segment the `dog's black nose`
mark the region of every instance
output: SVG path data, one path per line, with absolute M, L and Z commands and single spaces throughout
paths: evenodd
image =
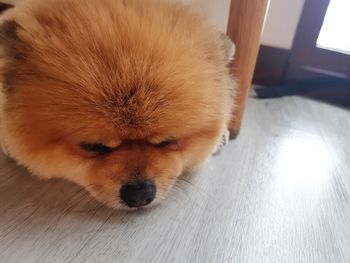
M 145 181 L 143 182 L 130 182 L 123 185 L 120 191 L 120 197 L 123 202 L 129 207 L 139 207 L 147 205 L 153 201 L 155 197 L 156 193 L 156 187 L 153 181 Z

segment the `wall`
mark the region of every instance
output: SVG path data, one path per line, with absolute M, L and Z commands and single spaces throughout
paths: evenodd
M 270 5 L 264 31 L 262 37 L 262 44 L 279 48 L 290 49 L 292 45 L 294 36 L 301 13 L 303 5 L 305 0 L 270 0 Z M 201 13 L 205 17 L 219 28 L 221 31 L 226 32 L 230 4 L 231 0 L 168 0 L 174 2 L 178 1 L 192 6 Z M 1 0 L 4 2 L 8 2 L 12 3 L 21 1 L 23 0 Z
M 219 28 L 222 32 L 226 32 L 230 5 L 231 0 L 171 0 L 169 1 L 176 2 L 181 2 L 188 5 L 192 6 L 195 10 L 200 12 L 203 16 Z
M 291 49 L 294 37 L 305 0 L 271 0 L 270 5 L 261 42 L 262 44 L 274 47 L 286 49 Z
M 197 11 L 198 11 L 211 22 L 218 27 L 221 31 L 226 32 L 228 17 L 229 9 L 231 0 L 167 0 L 173 2 L 181 2 L 185 4 L 190 5 Z M 1 0 L 1 2 L 13 4 L 18 3 L 25 0 Z
M 291 49 L 294 37 L 303 6 L 305 0 L 270 0 L 269 10 L 264 30 L 261 41 L 264 45 L 286 49 Z M 205 17 L 216 25 L 224 32 L 226 32 L 227 23 L 230 4 L 231 0 L 179 0 L 182 2 L 193 6 L 202 13 Z M 173 1 L 177 0 L 170 0 Z
M 229 10 L 231 1 L 229 0 L 192 0 L 194 6 L 198 8 L 207 18 L 210 21 L 218 27 L 221 31 L 226 32 L 228 20 Z

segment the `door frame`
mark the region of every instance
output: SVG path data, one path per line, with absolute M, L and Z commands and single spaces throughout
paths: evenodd
M 350 78 L 350 55 L 345 54 L 317 47 L 316 45 L 330 1 L 331 0 L 306 0 L 304 6 L 300 20 L 297 29 L 288 63 L 288 67 L 285 78 L 288 79 L 308 77 L 308 75 L 313 76 L 320 74 L 343 78 Z

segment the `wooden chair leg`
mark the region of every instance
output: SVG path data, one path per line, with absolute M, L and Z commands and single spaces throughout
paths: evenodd
M 233 40 L 236 45 L 236 52 L 235 59 L 232 64 L 232 71 L 239 84 L 239 90 L 235 101 L 236 107 L 229 129 L 231 134 L 231 138 L 235 138 L 239 134 L 245 107 L 246 101 L 251 85 L 259 48 L 260 40 L 269 0 L 231 0 L 231 4 L 229 18 L 227 34 Z

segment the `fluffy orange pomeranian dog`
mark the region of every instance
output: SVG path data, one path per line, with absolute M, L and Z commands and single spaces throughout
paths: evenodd
M 233 95 L 235 87 L 227 66 L 231 56 L 229 41 L 213 27 L 191 11 L 180 5 L 157 0 L 26 0 L 3 15 L 0 29 L 1 119 L 1 141 L 6 152 L 19 163 L 41 178 L 63 178 L 85 187 L 96 199 L 112 208 L 139 207 L 157 203 L 169 192 L 179 176 L 199 166 L 220 144 L 231 116 Z

